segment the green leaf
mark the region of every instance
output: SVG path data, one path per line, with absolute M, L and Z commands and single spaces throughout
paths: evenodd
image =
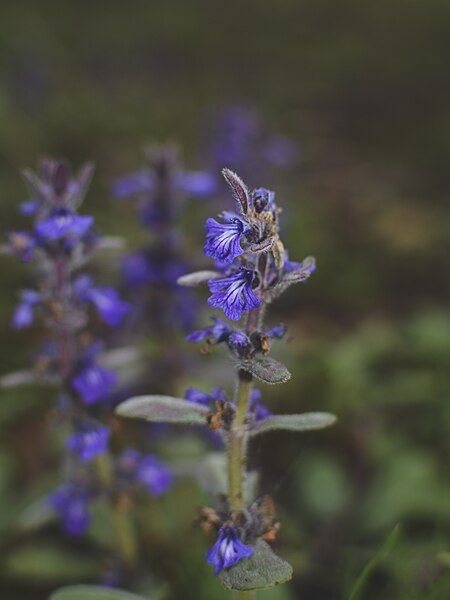
M 400 531 L 400 526 L 398 523 L 393 530 L 373 557 L 364 568 L 351 590 L 348 600 L 359 600 L 370 576 L 376 567 L 387 558 L 387 557 L 393 550 L 399 539 Z
M 260 539 L 256 544 L 254 554 L 249 558 L 241 560 L 238 564 L 230 569 L 223 570 L 219 576 L 223 586 L 228 589 L 238 590 L 242 591 L 249 590 L 269 588 L 279 584 L 284 583 L 290 580 L 292 576 L 292 568 L 290 564 L 276 555 L 267 543 Z
M 88 585 L 76 585 L 62 588 L 53 593 L 48 600 L 146 600 L 142 597 L 122 590 L 109 588 L 100 586 Z
M 134 418 L 141 418 L 151 422 L 166 423 L 188 424 L 195 425 L 200 424 L 205 425 L 207 410 L 206 408 L 189 401 L 168 396 L 156 395 L 142 396 L 134 397 L 125 401 L 116 408 L 116 414 L 123 417 Z
M 270 357 L 256 357 L 251 359 L 242 361 L 238 364 L 238 368 L 247 371 L 257 378 L 266 383 L 271 384 L 283 383 L 287 381 L 291 378 L 291 375 L 287 368 L 280 362 Z
M 249 432 L 252 437 L 269 431 L 284 430 L 295 432 L 314 430 L 321 429 L 333 425 L 336 421 L 336 416 L 330 413 L 320 412 L 312 412 L 308 413 L 287 415 L 276 415 L 268 417 L 256 423 Z

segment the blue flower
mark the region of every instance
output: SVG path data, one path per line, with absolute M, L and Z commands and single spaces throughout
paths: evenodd
M 228 345 L 231 349 L 236 351 L 239 356 L 244 356 L 249 354 L 253 350 L 253 346 L 249 338 L 244 332 L 240 331 L 233 331 L 228 338 Z
M 180 189 L 189 196 L 202 197 L 207 197 L 212 195 L 216 191 L 218 186 L 216 178 L 207 172 L 197 171 L 183 171 L 179 174 L 177 182 Z
M 48 499 L 50 504 L 58 513 L 62 521 L 64 530 L 70 535 L 79 536 L 83 534 L 89 526 L 91 521 L 91 516 L 88 504 L 89 497 L 85 490 L 72 483 L 68 483 L 60 487 L 50 495 Z
M 199 343 L 205 340 L 212 340 L 219 343 L 225 339 L 230 334 L 231 330 L 225 323 L 216 317 L 212 317 L 213 325 L 204 328 L 190 333 L 186 338 L 186 340 L 195 343 Z
M 14 328 L 19 329 L 29 327 L 34 322 L 34 313 L 36 305 L 40 302 L 40 296 L 35 290 L 23 290 L 21 293 L 21 301 L 14 311 L 12 322 Z
M 287 329 L 285 325 L 281 324 L 278 325 L 268 329 L 265 331 L 266 335 L 270 338 L 277 339 L 282 339 L 286 333 Z
M 110 435 L 110 430 L 106 427 L 99 425 L 89 427 L 85 427 L 79 431 L 76 432 L 67 439 L 66 446 L 69 451 L 75 453 L 81 462 L 87 463 L 97 456 L 106 452 L 108 448 L 108 443 Z
M 275 194 L 274 192 L 261 187 L 256 189 L 252 191 L 251 196 L 252 201 L 255 211 L 258 213 L 265 211 L 272 210 L 275 208 Z
M 259 421 L 263 420 L 268 417 L 272 414 L 270 410 L 261 402 L 262 395 L 259 389 L 253 388 L 250 393 L 249 400 L 248 411 L 252 416 L 254 421 Z
M 137 468 L 136 479 L 154 496 L 159 496 L 167 492 L 173 482 L 173 472 L 153 455 L 145 455 L 140 460 Z
M 44 242 L 51 242 L 60 240 L 75 241 L 81 238 L 86 234 L 93 224 L 94 220 L 93 216 L 84 216 L 78 215 L 66 208 L 58 208 L 53 211 L 50 217 L 37 223 L 35 227 L 36 234 Z
M 188 388 L 185 393 L 185 399 L 188 401 L 205 406 L 209 406 L 213 405 L 214 401 L 218 400 L 226 402 L 227 398 L 223 389 L 223 388 L 217 386 L 213 388 L 210 394 L 202 391 L 195 388 Z
M 112 191 L 114 196 L 119 199 L 123 199 L 131 196 L 143 194 L 152 190 L 154 186 L 154 178 L 147 170 L 142 172 L 136 172 L 117 180 L 113 186 Z
M 35 215 L 38 211 L 40 206 L 40 204 L 37 200 L 33 199 L 29 199 L 29 200 L 22 202 L 19 207 L 20 213 L 25 216 L 31 216 Z
M 225 222 L 221 223 L 212 218 L 208 218 L 205 225 L 206 231 L 206 241 L 204 247 L 204 251 L 207 256 L 224 263 L 232 263 L 236 257 L 240 256 L 243 252 L 241 245 L 241 239 L 246 230 L 246 226 L 242 219 L 233 213 L 229 212 L 221 215 Z
M 97 309 L 104 322 L 113 327 L 119 326 L 130 310 L 130 305 L 121 299 L 117 291 L 113 288 L 99 287 L 95 286 L 91 277 L 86 275 L 82 275 L 75 281 L 74 285 L 75 293 L 81 301 L 90 301 Z
M 214 567 L 214 573 L 218 574 L 224 569 L 230 568 L 237 564 L 242 559 L 247 558 L 253 555 L 254 548 L 243 543 L 238 537 L 236 529 L 231 526 L 224 526 L 220 529 L 217 541 L 214 545 L 208 552 L 206 556 L 206 562 Z
M 227 277 L 208 281 L 208 286 L 212 294 L 208 300 L 208 304 L 214 308 L 221 308 L 226 316 L 231 320 L 239 320 L 244 312 L 257 308 L 261 303 L 261 298 L 255 295 L 252 288 L 255 275 L 254 271 L 249 269 L 242 268 L 237 272 Z
M 117 375 L 113 372 L 99 365 L 93 360 L 87 360 L 81 367 L 81 368 L 72 380 L 72 386 L 81 397 L 85 404 L 94 404 L 106 398 L 111 392 L 117 383 Z

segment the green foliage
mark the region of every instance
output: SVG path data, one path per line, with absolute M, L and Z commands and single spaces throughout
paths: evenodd
M 273 552 L 268 544 L 262 540 L 258 540 L 253 555 L 249 558 L 241 560 L 238 564 L 231 568 L 223 570 L 219 576 L 224 588 L 242 591 L 269 588 L 279 584 L 285 583 L 291 579 L 292 575 L 292 567 L 285 561 L 279 557 Z
M 181 399 L 175 398 L 168 396 L 149 395 L 132 398 L 120 404 L 116 410 L 116 414 L 123 417 L 144 419 L 151 422 L 158 423 L 165 423 L 197 425 L 206 424 L 206 409 L 200 405 Z
M 283 430 L 285 431 L 298 432 L 322 429 L 332 425 L 336 422 L 336 417 L 329 413 L 310 413 L 286 415 L 276 415 L 257 422 L 250 431 L 251 437 L 271 431 Z
M 370 561 L 364 568 L 360 575 L 353 586 L 348 597 L 348 600 L 359 600 L 363 598 L 362 594 L 372 573 L 377 567 L 381 563 L 387 558 L 394 549 L 399 540 L 400 532 L 400 526 L 396 525 L 394 529 Z
M 280 362 L 270 357 L 262 357 L 258 356 L 251 359 L 241 361 L 237 366 L 240 369 L 247 371 L 257 378 L 265 383 L 272 384 L 284 383 L 290 379 L 291 375 L 287 368 Z

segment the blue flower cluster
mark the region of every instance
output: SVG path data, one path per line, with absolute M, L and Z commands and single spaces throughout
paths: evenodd
M 112 410 L 111 395 L 118 383 L 118 375 L 102 363 L 103 341 L 93 338 L 89 328 L 91 312 L 99 322 L 100 327 L 118 328 L 130 313 L 131 305 L 113 288 L 97 285 L 92 277 L 80 271 L 99 244 L 100 237 L 94 229 L 94 217 L 78 213 L 92 175 L 92 166 L 87 165 L 74 177 L 66 163 L 48 159 L 42 161 L 38 173 L 24 171 L 32 194 L 31 198 L 21 205 L 21 214 L 34 220 L 28 231 L 13 232 L 8 237 L 7 250 L 24 260 L 36 262 L 39 278 L 37 288 L 21 291 L 20 301 L 13 314 L 12 323 L 17 330 L 29 327 L 38 319 L 48 327 L 49 335 L 39 356 L 42 374 L 58 378 L 61 392 L 58 407 L 61 421 L 69 426 L 71 432 L 66 441 L 67 481 L 49 496 L 49 502 L 61 518 L 64 530 L 71 535 L 82 535 L 91 523 L 90 504 L 100 494 L 113 492 L 104 489 L 94 470 L 85 466 L 109 452 L 109 442 L 113 432 L 98 418 Z M 156 496 L 166 492 L 172 483 L 173 476 L 169 468 L 150 455 L 135 460 L 137 467 L 125 477 L 129 486 L 139 484 Z M 118 458 L 113 468 L 122 481 L 124 476 L 119 467 L 123 458 Z
M 190 171 L 180 168 L 176 150 L 170 146 L 151 149 L 147 154 L 147 166 L 143 170 L 119 179 L 114 185 L 112 191 L 116 198 L 121 199 L 133 198 L 136 202 L 137 210 L 140 222 L 151 234 L 151 241 L 142 248 L 125 257 L 123 264 L 123 277 L 128 288 L 136 291 L 137 310 L 138 314 L 144 314 L 152 329 L 160 332 L 164 329 L 171 332 L 179 325 L 186 329 L 192 326 L 195 316 L 195 300 L 190 290 L 182 289 L 176 283 L 178 278 L 189 268 L 183 253 L 182 240 L 178 230 L 180 216 L 188 198 L 208 198 L 216 191 L 217 183 L 215 178 L 203 171 Z
M 296 143 L 286 137 L 272 133 L 259 113 L 253 109 L 241 106 L 233 106 L 224 109 L 213 115 L 210 139 L 207 149 L 207 154 L 211 161 L 213 172 L 219 172 L 224 165 L 239 173 L 245 178 L 260 179 L 275 169 L 292 167 L 298 161 L 299 151 Z

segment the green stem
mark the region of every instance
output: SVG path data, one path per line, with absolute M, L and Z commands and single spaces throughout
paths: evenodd
M 116 499 L 111 496 L 111 488 L 113 481 L 113 463 L 110 455 L 105 453 L 97 457 L 95 463 L 99 479 L 103 486 L 107 492 L 112 523 L 118 551 L 123 562 L 129 569 L 133 569 L 137 561 L 138 553 L 135 531 L 129 510 L 126 502 L 121 502 L 120 499 Z
M 230 506 L 230 510 L 239 512 L 243 510 L 245 504 L 244 499 L 243 485 L 245 465 L 245 432 L 244 425 L 247 409 L 248 399 L 252 384 L 252 377 L 246 371 L 240 371 L 235 401 L 236 409 L 236 413 L 228 438 L 228 493 Z

